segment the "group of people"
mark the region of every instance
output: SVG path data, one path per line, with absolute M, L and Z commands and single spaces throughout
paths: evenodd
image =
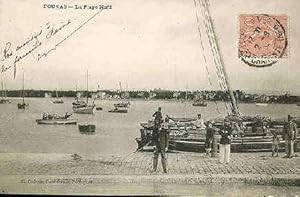
M 293 158 L 295 155 L 294 151 L 295 149 L 294 145 L 298 134 L 298 131 L 297 126 L 295 122 L 293 122 L 292 118 L 289 114 L 288 116 L 288 122 L 284 125 L 283 132 L 283 138 L 285 141 L 285 151 L 286 155 L 283 157 L 288 158 Z M 278 157 L 279 147 L 280 140 L 279 139 L 278 133 L 274 131 L 273 133 L 272 131 L 273 136 L 272 145 L 272 157 L 274 157 L 276 153 L 277 158 Z
M 228 164 L 230 161 L 231 146 L 233 135 L 233 129 L 237 127 L 233 122 L 225 120 L 223 126 L 217 128 L 213 126 L 213 123 L 209 121 L 205 123 L 204 122 L 200 114 L 198 114 L 197 120 L 193 122 L 196 128 L 205 128 L 206 132 L 206 138 L 205 145 L 206 155 L 212 154 L 217 151 L 217 145 L 215 137 L 215 132 L 219 133 L 221 137 L 219 143 L 219 162 Z M 161 158 L 163 170 L 167 174 L 167 163 L 166 152 L 168 149 L 168 145 L 170 126 L 170 117 L 166 116 L 164 120 L 161 111 L 161 107 L 159 107 L 157 111 L 153 115 L 154 119 L 153 134 L 153 142 L 155 146 L 153 162 L 153 171 L 157 171 L 158 159 L 159 153 L 161 153 Z M 297 129 L 297 125 L 292 121 L 292 117 L 288 114 L 288 121 L 284 128 L 285 149 L 287 158 L 292 158 L 294 155 L 294 144 L 298 133 Z M 276 132 L 274 132 L 273 135 L 272 156 L 278 155 L 279 146 L 278 146 L 280 141 Z
M 63 116 L 61 116 L 55 113 L 53 114 L 47 113 L 49 112 L 44 112 L 42 116 L 43 121 L 44 120 L 59 119 L 67 119 L 73 114 L 69 114 L 67 111 L 66 114 Z

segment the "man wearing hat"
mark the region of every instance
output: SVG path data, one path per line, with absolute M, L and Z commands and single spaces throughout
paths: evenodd
M 296 124 L 292 121 L 292 118 L 289 114 L 288 117 L 288 121 L 284 130 L 285 134 L 285 144 L 286 158 L 292 158 L 294 155 L 294 143 L 296 139 L 298 132 Z
M 160 129 L 159 129 L 155 139 L 154 140 L 155 147 L 153 161 L 153 171 L 156 171 L 157 169 L 159 152 L 161 155 L 161 161 L 164 173 L 167 173 L 167 161 L 166 152 L 168 148 L 169 143 L 168 140 L 169 140 L 170 124 L 169 120 L 170 120 L 169 116 L 166 116 L 165 120 L 161 125 Z

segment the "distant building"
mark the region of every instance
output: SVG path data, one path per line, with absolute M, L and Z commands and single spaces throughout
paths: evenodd
M 151 99 L 155 98 L 157 94 L 153 92 L 150 92 L 149 98 Z
M 174 92 L 173 94 L 173 98 L 178 99 L 180 95 L 180 92 Z
M 45 94 L 44 92 L 44 97 L 47 98 L 51 98 L 51 96 L 52 98 L 51 93 L 47 92 Z

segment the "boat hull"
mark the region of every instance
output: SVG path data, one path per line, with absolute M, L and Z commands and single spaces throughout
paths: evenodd
M 130 107 L 130 103 L 128 102 L 124 102 L 126 103 L 120 103 L 114 104 L 114 107 L 120 107 L 129 108 Z
M 79 131 L 83 133 L 90 133 L 95 132 L 95 130 L 96 126 L 94 125 L 89 125 L 91 124 L 87 125 L 78 125 Z
M 245 138 L 235 138 L 231 144 L 231 152 L 270 152 L 272 151 L 272 141 L 271 137 L 265 138 L 261 137 L 257 138 L 247 138 L 243 137 Z M 204 138 L 202 139 L 193 140 L 187 139 L 170 139 L 169 142 L 169 150 L 183 151 L 188 152 L 199 152 L 204 153 L 205 151 L 205 140 Z M 146 144 L 141 138 L 136 138 L 136 141 L 138 145 L 138 149 L 144 150 L 148 150 L 152 148 L 142 146 Z M 285 149 L 285 141 L 281 139 L 279 145 L 279 149 L 282 153 Z M 296 145 L 300 143 L 300 138 L 298 138 L 295 143 L 295 151 L 300 151 L 300 147 Z
M 24 103 L 18 103 L 17 105 L 18 109 L 24 109 L 28 106 L 30 106 L 28 104 Z
M 57 100 L 52 102 L 55 104 L 63 104 L 65 102 L 62 100 Z
M 110 110 L 107 112 L 114 113 L 128 113 L 128 110 L 124 109 L 119 109 L 117 110 Z
M 95 110 L 95 106 L 88 106 L 84 107 L 80 107 L 76 108 L 78 107 L 74 108 L 73 106 L 73 109 L 74 113 L 81 114 L 94 114 Z
M 50 120 L 46 119 L 38 119 L 36 120 L 37 124 L 55 125 L 75 125 L 77 124 L 77 120 L 75 119 L 48 119 Z
M 1 99 L 0 102 L 0 104 L 7 104 L 12 103 L 7 99 Z

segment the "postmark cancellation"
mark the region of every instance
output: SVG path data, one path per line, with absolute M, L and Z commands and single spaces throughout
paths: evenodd
M 287 36 L 288 20 L 288 15 L 277 15 L 255 14 L 243 14 L 239 16 L 239 23 L 240 25 L 239 38 L 238 55 L 241 60 L 250 66 L 258 67 L 262 67 L 271 66 L 282 58 L 286 58 L 287 56 L 288 34 Z

